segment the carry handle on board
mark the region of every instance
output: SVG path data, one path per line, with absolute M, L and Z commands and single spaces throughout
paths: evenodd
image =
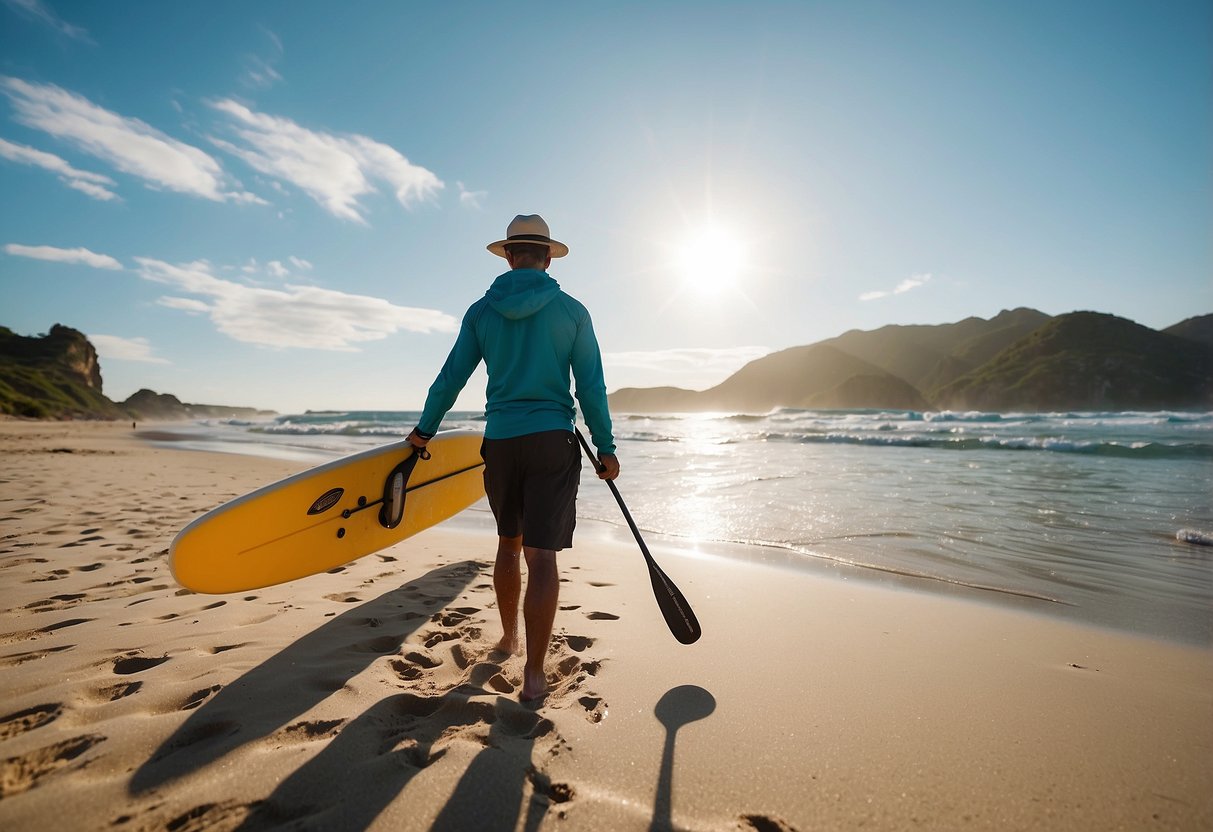
M 400 523 L 404 514 L 407 481 L 419 460 L 431 458 L 429 452 L 423 448 L 414 448 L 414 452 L 393 469 L 385 480 L 378 521 L 385 529 L 395 529 Z
M 696 617 L 683 595 L 657 564 L 648 549 L 619 492 L 613 481 L 605 480 L 619 506 L 633 534 L 646 561 L 655 598 L 670 631 L 680 643 L 691 644 L 697 641 L 702 633 Z M 577 438 L 596 471 L 600 472 L 606 468 L 593 453 L 581 432 L 574 428 Z

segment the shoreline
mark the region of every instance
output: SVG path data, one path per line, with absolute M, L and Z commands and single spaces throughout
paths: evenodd
M 292 823 L 347 829 L 507 828 L 638 829 L 992 828 L 1195 829 L 1213 824 L 1213 652 L 972 600 L 751 563 L 649 540 L 660 563 L 691 601 L 706 635 L 693 647 L 676 644 L 659 616 L 635 542 L 597 527 L 561 558 L 561 606 L 548 668 L 554 690 L 537 709 L 517 702 L 522 659 L 495 661 L 488 655 L 499 628 L 491 587 L 492 529 L 444 524 L 327 574 L 234 596 L 194 595 L 173 583 L 163 558 L 172 537 L 193 515 L 305 466 L 301 463 L 149 447 L 121 427 L 2 424 L 0 438 L 6 471 L 0 475 L 0 699 L 0 760 L 4 761 L 0 824 L 10 829 L 257 829 Z
M 650 547 L 718 554 L 744 562 L 773 564 L 815 576 L 851 578 L 949 597 L 974 599 L 1019 610 L 1026 610 L 1072 622 L 1199 647 L 1213 646 L 1213 615 L 1195 618 L 1189 605 L 1184 614 L 1165 606 L 1125 608 L 1115 601 L 1091 605 L 1091 599 L 1067 599 L 1060 586 L 1033 588 L 1030 583 L 1017 586 L 1013 580 L 1000 583 L 920 571 L 909 564 L 867 562 L 822 550 L 776 542 L 757 541 L 701 540 L 640 526 Z M 365 438 L 365 445 L 327 448 L 293 442 L 291 436 L 228 434 L 214 425 L 191 422 L 150 423 L 134 435 L 160 448 L 243 455 L 298 462 L 301 468 L 390 441 L 392 437 L 377 435 Z M 621 516 L 580 518 L 579 534 L 604 535 L 627 545 L 634 545 Z M 479 504 L 472 510 L 447 521 L 448 525 L 462 526 L 478 507 L 487 513 L 487 505 Z M 596 487 L 592 478 L 583 481 L 583 489 Z

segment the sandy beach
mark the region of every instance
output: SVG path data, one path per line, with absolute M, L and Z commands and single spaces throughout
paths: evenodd
M 491 584 L 492 526 L 482 510 L 331 572 L 284 585 L 225 597 L 196 595 L 175 585 L 165 561 L 171 539 L 189 520 L 237 495 L 300 470 L 304 463 L 153 447 L 124 424 L 2 421 L 0 429 L 0 827 L 6 830 L 455 829 L 758 829 L 1213 829 L 1213 651 L 1085 626 L 981 602 L 720 557 L 704 547 L 654 547 L 654 553 L 696 609 L 705 634 L 695 646 L 681 646 L 665 630 L 638 550 L 612 529 L 583 523 L 575 549 L 561 554 L 562 595 L 548 667 L 552 693 L 537 707 L 518 703 L 522 658 L 494 661 L 489 652 L 500 632 Z

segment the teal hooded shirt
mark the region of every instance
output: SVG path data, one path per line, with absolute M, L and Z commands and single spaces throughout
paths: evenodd
M 571 384 L 598 453 L 615 453 L 615 449 L 599 347 L 587 308 L 561 290 L 557 281 L 541 270 L 517 269 L 498 276 L 483 298 L 472 305 L 464 316 L 456 342 L 429 392 L 418 429 L 432 435 L 482 359 L 488 372 L 485 437 L 499 440 L 549 430 L 572 430 L 575 414 Z

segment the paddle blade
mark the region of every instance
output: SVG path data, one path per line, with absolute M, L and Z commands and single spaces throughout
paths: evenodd
M 650 557 L 647 561 L 655 599 L 670 631 L 679 642 L 687 645 L 695 643 L 700 637 L 702 632 L 698 621 L 686 598 Z
M 606 483 L 614 497 L 639 547 L 647 565 L 655 598 L 671 632 L 679 642 L 688 645 L 697 641 L 701 634 L 700 626 L 689 604 L 675 585 L 657 565 L 614 482 L 607 479 Z M 575 429 L 576 435 L 586 455 L 598 471 L 604 470 L 601 462 L 597 460 L 581 432 Z

